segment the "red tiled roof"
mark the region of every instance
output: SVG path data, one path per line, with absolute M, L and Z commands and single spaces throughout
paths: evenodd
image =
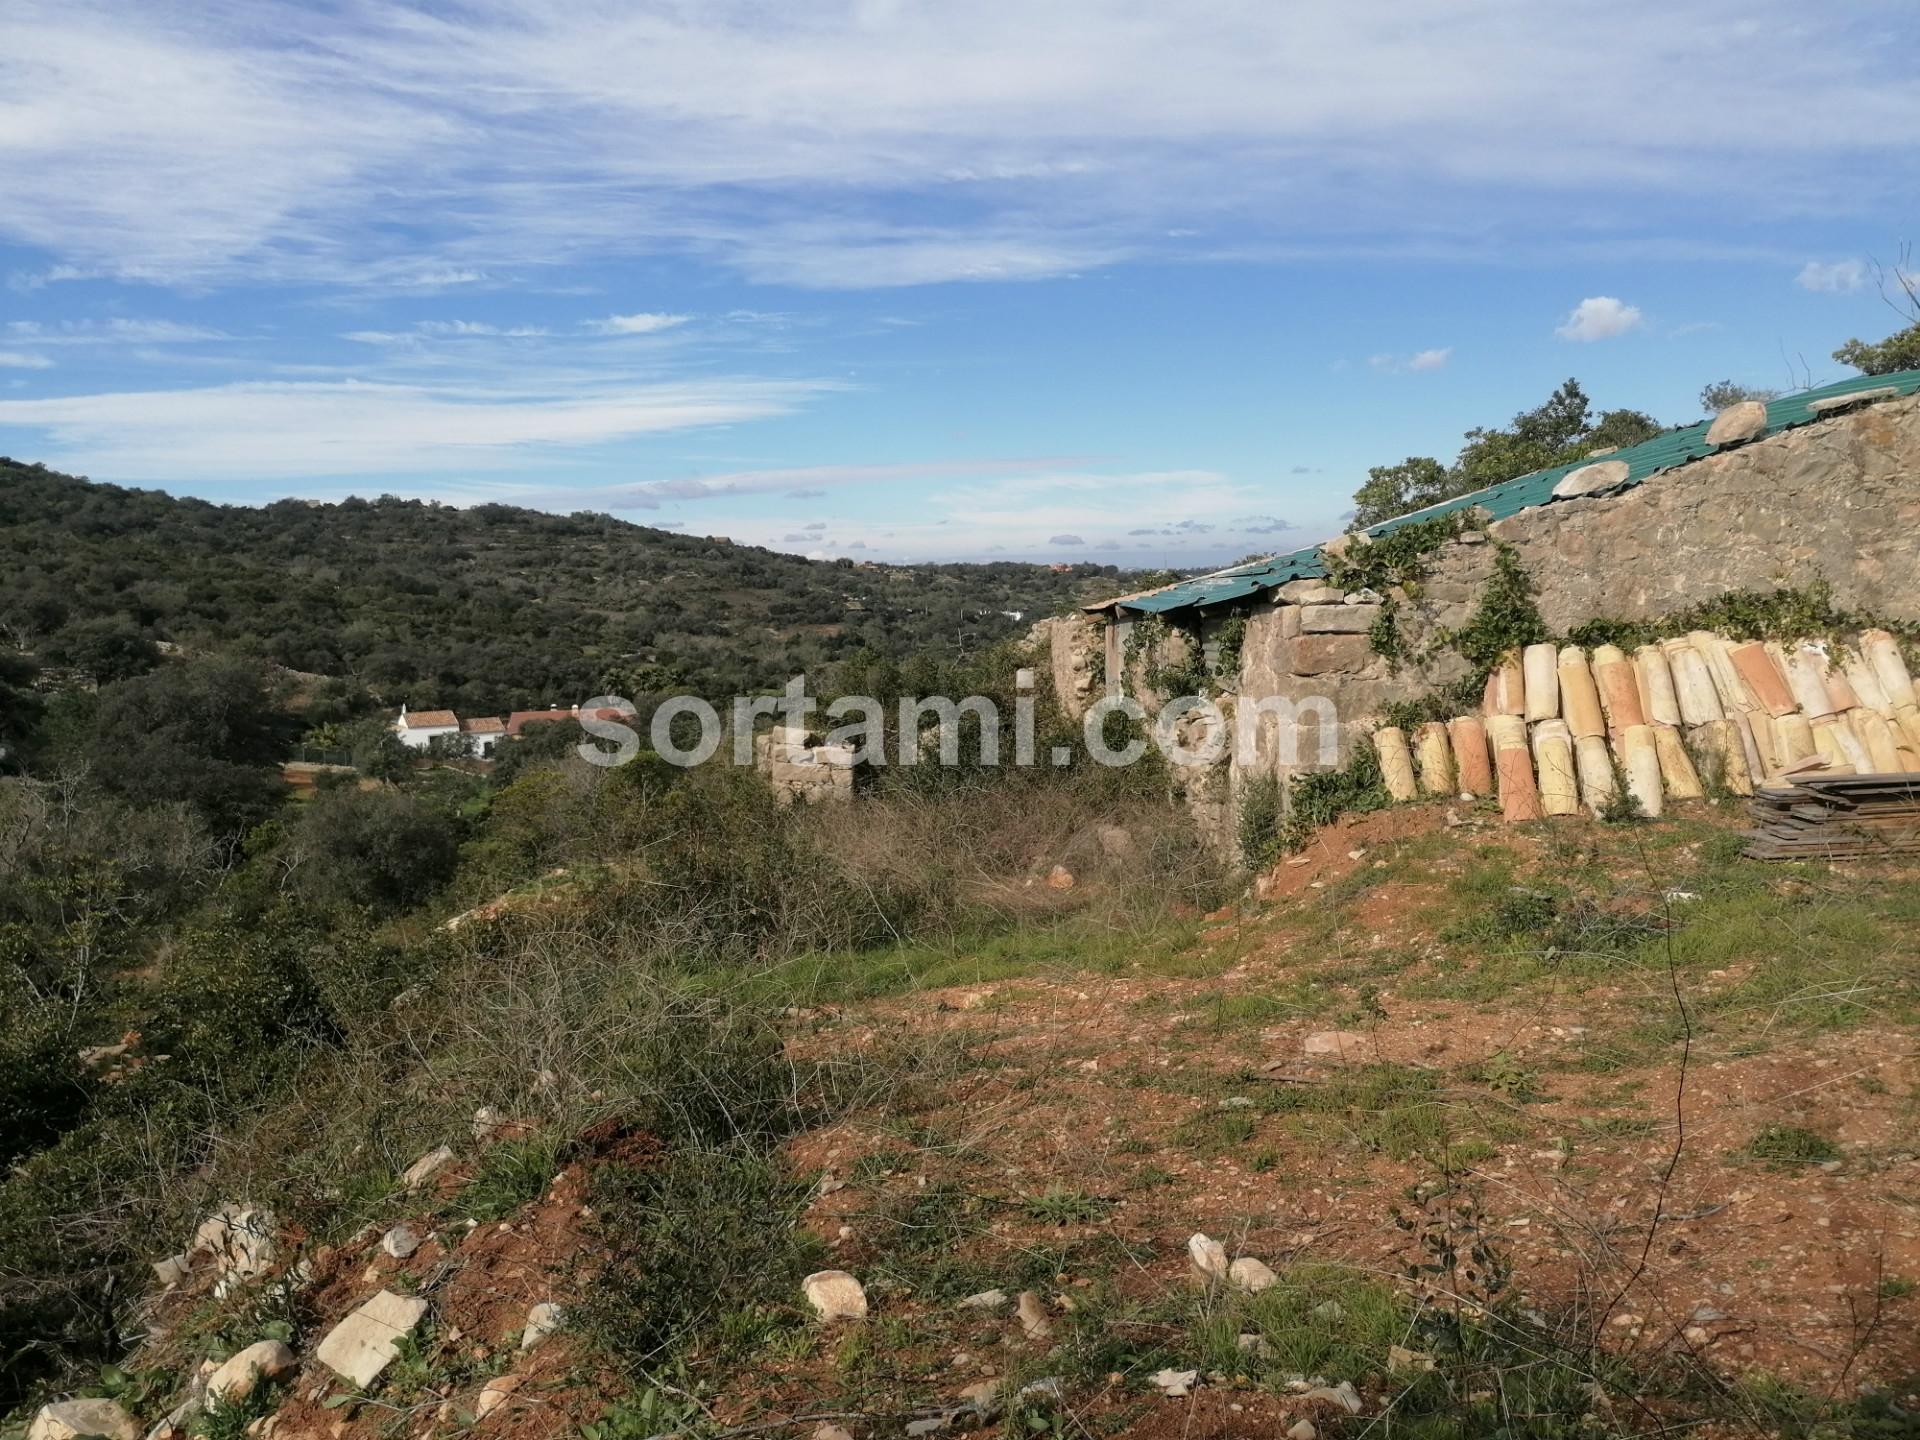
M 513 712 L 507 718 L 505 728 L 509 736 L 518 737 L 526 725 L 584 718 L 619 720 L 625 718 L 625 712 L 612 707 L 600 707 L 583 711 L 574 708 Z
M 461 721 L 461 727 L 464 733 L 500 733 L 506 729 L 506 722 L 496 716 L 486 716 Z
M 403 717 L 404 726 L 409 729 L 420 729 L 442 727 L 458 727 L 459 721 L 452 710 L 412 711 Z
M 570 709 L 551 709 L 547 710 L 511 712 L 504 723 L 507 735 L 517 737 L 527 724 L 561 721 L 574 718 L 574 712 Z

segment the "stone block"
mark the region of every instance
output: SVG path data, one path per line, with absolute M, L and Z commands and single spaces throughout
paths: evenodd
M 1382 606 L 1376 604 L 1342 604 L 1334 605 L 1305 605 L 1300 608 L 1301 631 L 1306 634 L 1364 634 L 1368 632 L 1379 615 Z
M 1356 675 L 1367 669 L 1375 657 L 1365 635 L 1330 634 L 1326 635 L 1303 635 L 1291 644 L 1290 671 L 1297 676 Z
M 1278 600 L 1292 605 L 1340 604 L 1344 597 L 1344 591 L 1317 579 L 1302 579 L 1287 582 L 1277 587 L 1274 593 Z

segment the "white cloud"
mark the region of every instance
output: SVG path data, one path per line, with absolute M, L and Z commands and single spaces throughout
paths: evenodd
M 1860 259 L 1847 259 L 1831 263 L 1808 261 L 1796 277 L 1796 284 L 1803 289 L 1817 293 L 1852 293 L 1863 288 L 1868 278 L 1868 267 Z
M 533 455 L 549 459 L 651 434 L 785 415 L 830 386 L 821 382 L 722 379 L 695 382 L 580 385 L 570 381 L 517 389 L 343 382 L 241 383 L 215 387 L 0 401 L 0 425 L 45 431 L 50 463 L 105 479 L 159 480 L 429 473 L 525 465 Z
M 1639 308 L 1612 297 L 1600 296 L 1583 299 L 1571 312 L 1566 321 L 1555 330 L 1562 339 L 1581 342 L 1590 342 L 1618 337 L 1638 328 L 1643 324 L 1643 316 Z
M 172 282 L 275 276 L 408 291 L 509 282 L 518 271 L 596 256 L 672 253 L 715 259 L 750 276 L 827 287 L 1062 275 L 1132 254 L 1189 255 L 1228 245 L 1314 250 L 1471 248 L 1488 229 L 1563 251 L 1582 196 L 1604 196 L 1617 219 L 1580 243 L 1695 241 L 1688 221 L 1717 222 L 1735 201 L 1756 220 L 1854 200 L 1920 129 L 1920 98 L 1899 47 L 1879 44 L 1882 16 L 1858 0 L 1811 24 L 1784 0 L 1631 0 L 1573 8 L 1409 0 L 1395 7 L 1223 0 L 1200 16 L 1145 0 L 982 0 L 963 9 L 907 2 L 773 8 L 743 0 L 687 6 L 563 6 L 547 0 L 449 0 L 445 5 L 136 7 L 121 0 L 11 0 L 0 66 L 0 234 L 45 252 L 50 269 Z M 1727 45 L 1727 35 L 1791 35 L 1791 45 Z
M 62 344 L 81 345 L 198 343 L 230 340 L 235 338 L 225 332 L 207 327 L 164 320 L 115 317 L 104 320 L 66 321 L 51 325 L 33 321 L 15 321 L 7 323 L 4 333 L 10 338 L 40 344 Z
M 50 368 L 52 362 L 44 356 L 25 352 L 0 351 L 0 368 L 21 369 L 43 369 Z
M 1453 347 L 1441 347 L 1423 350 L 1406 357 L 1388 353 L 1375 354 L 1368 357 L 1368 364 L 1375 372 L 1385 374 L 1397 374 L 1405 372 L 1429 372 L 1445 368 L 1453 352 Z
M 588 328 L 596 333 L 608 335 L 642 335 L 654 333 L 682 325 L 692 318 L 686 315 L 661 313 L 642 312 L 628 315 L 611 315 L 602 320 L 590 322 Z

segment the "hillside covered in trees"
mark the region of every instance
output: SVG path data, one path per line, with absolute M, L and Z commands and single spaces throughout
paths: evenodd
M 1119 576 L 1115 568 L 1084 564 L 1064 572 L 1018 563 L 870 567 L 814 560 L 630 524 L 602 514 L 556 515 L 501 505 L 458 509 L 388 497 L 323 504 L 289 500 L 258 508 L 231 507 L 82 480 L 0 458 L 0 565 L 10 582 L 0 601 L 0 638 L 10 647 L 111 682 L 152 668 L 162 643 L 266 659 L 293 670 L 350 678 L 385 701 L 485 713 L 619 693 L 635 696 L 684 687 L 715 696 L 750 691 L 854 652 L 964 654 L 1003 640 Z

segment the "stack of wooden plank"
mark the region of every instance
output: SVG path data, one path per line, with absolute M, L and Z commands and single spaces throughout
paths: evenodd
M 1875 858 L 1920 852 L 1920 773 L 1830 774 L 1813 771 L 1771 783 L 1757 789 L 1751 804 L 1756 828 L 1743 833 L 1749 842 L 1745 855 L 1760 859 L 1827 858 Z

